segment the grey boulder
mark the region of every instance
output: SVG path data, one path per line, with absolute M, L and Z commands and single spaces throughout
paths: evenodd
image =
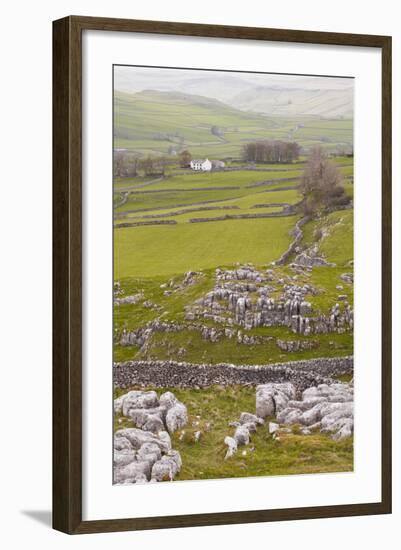
M 259 417 L 264 418 L 275 415 L 286 407 L 289 400 L 295 399 L 295 387 L 290 383 L 284 382 L 286 383 L 270 383 L 256 386 L 256 415 Z
M 167 411 L 166 420 L 166 426 L 169 433 L 173 433 L 179 429 L 183 428 L 187 424 L 188 420 L 187 407 L 182 403 L 178 402 L 172 407 Z

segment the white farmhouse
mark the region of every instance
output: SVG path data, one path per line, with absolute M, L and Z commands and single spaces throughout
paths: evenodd
M 210 160 L 206 158 L 205 160 L 201 159 L 202 160 L 191 160 L 190 165 L 192 170 L 197 171 L 210 171 L 212 168 L 212 164 Z

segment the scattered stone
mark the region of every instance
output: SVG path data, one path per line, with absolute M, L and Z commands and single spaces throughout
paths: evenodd
M 277 339 L 276 342 L 277 347 L 283 351 L 288 352 L 294 352 L 313 349 L 319 347 L 319 342 L 315 340 L 308 340 L 304 341 L 300 340 L 285 340 Z
M 348 273 L 344 273 L 340 275 L 340 278 L 345 282 L 349 284 L 353 284 L 354 280 L 354 276 L 352 272 Z
M 225 445 L 227 445 L 228 449 L 225 456 L 225 460 L 232 457 L 237 451 L 237 443 L 235 439 L 229 436 L 226 436 L 224 440 Z
M 235 429 L 234 439 L 238 445 L 236 446 L 248 445 L 250 440 L 250 433 L 247 427 L 243 425 L 240 426 Z
M 239 423 L 241 424 L 254 423 L 258 425 L 260 425 L 264 424 L 264 420 L 254 414 L 247 412 L 242 412 L 240 416 L 240 419 Z
M 279 424 L 278 424 L 274 422 L 269 422 L 269 434 L 273 434 L 278 431 L 280 427 Z
M 114 298 L 114 304 L 117 305 L 129 304 L 131 305 L 136 304 L 142 300 L 143 300 L 144 296 L 143 292 L 141 292 L 134 295 L 126 296 L 121 298 L 117 297 Z

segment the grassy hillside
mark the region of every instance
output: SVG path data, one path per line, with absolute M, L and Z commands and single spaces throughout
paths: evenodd
M 124 148 L 142 155 L 153 154 L 167 154 L 172 147 L 177 151 L 189 149 L 194 157 L 210 156 L 216 158 L 239 157 L 244 142 L 265 139 L 296 140 L 306 148 L 319 144 L 330 150 L 352 146 L 352 120 L 336 118 L 321 118 L 319 112 L 316 116 L 297 114 L 277 114 L 270 116 L 238 109 L 216 100 L 195 95 L 147 90 L 133 94 L 116 91 L 114 97 L 114 147 Z M 221 128 L 221 135 L 217 136 L 211 132 L 212 125 Z
M 260 87 L 245 91 L 238 94 L 231 99 L 230 103 L 238 108 L 255 111 L 271 115 L 293 116 L 306 115 L 313 115 L 325 117 L 332 117 L 341 116 L 352 117 L 353 109 L 353 91 L 351 87 L 343 90 L 335 89 L 320 89 L 280 88 L 268 86 L 258 86 Z

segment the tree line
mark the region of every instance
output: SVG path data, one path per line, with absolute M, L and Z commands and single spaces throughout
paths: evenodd
M 278 140 L 262 140 L 246 143 L 243 147 L 242 156 L 244 160 L 249 162 L 270 163 L 291 163 L 299 158 L 300 150 L 301 148 L 297 142 L 286 142 Z
M 113 177 L 135 177 L 141 174 L 148 176 L 157 176 L 164 175 L 168 165 L 178 162 L 162 156 L 149 156 L 142 158 L 135 154 L 124 150 L 125 151 L 115 151 L 113 158 Z M 183 168 L 189 167 L 192 156 L 188 150 L 183 150 L 178 156 L 179 165 Z
M 170 161 L 164 157 L 153 157 L 149 156 L 144 158 L 140 158 L 136 155 L 125 151 L 115 151 L 113 159 L 113 177 L 136 177 L 140 173 L 146 176 L 157 176 L 165 174 L 166 166 L 172 161 Z

